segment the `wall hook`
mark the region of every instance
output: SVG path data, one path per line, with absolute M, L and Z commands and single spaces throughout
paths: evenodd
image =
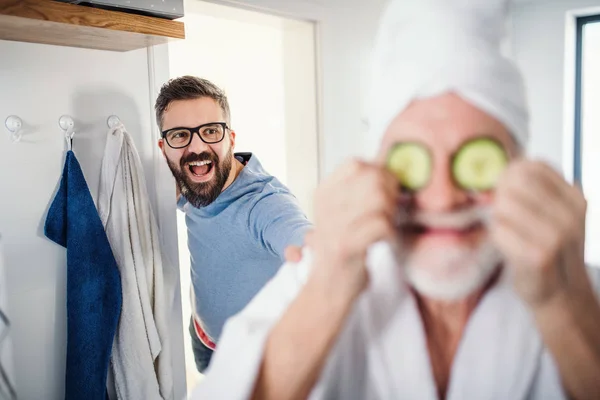
M 22 137 L 22 133 L 21 130 L 23 125 L 22 121 L 19 117 L 14 115 L 9 115 L 5 121 L 5 125 L 6 129 L 10 132 L 11 136 L 11 140 L 16 143 L 20 141 Z
M 107 124 L 110 129 L 112 129 L 118 126 L 121 122 L 119 117 L 115 115 L 110 115 L 107 120 Z
M 72 150 L 72 145 L 73 137 L 75 133 L 74 128 L 74 122 L 73 118 L 67 115 L 64 115 L 59 118 L 59 124 L 60 128 L 64 131 L 65 139 L 67 143 L 67 148 L 69 151 Z

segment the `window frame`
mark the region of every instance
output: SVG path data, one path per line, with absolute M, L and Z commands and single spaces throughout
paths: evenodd
M 600 23 L 600 12 L 599 14 L 580 16 L 576 18 L 576 37 L 575 60 L 575 96 L 574 113 L 575 119 L 574 123 L 573 164 L 573 181 L 580 186 L 582 185 L 582 179 L 583 175 L 582 166 L 582 103 L 583 65 L 583 36 L 585 25 L 592 23 Z

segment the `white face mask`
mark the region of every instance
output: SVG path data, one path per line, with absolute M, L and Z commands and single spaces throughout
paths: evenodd
M 492 244 L 490 238 L 484 238 L 482 242 L 475 248 L 465 245 L 456 244 L 433 248 L 400 251 L 400 261 L 405 277 L 410 285 L 419 293 L 430 298 L 445 301 L 454 301 L 459 300 L 473 293 L 487 283 L 501 261 L 501 255 Z M 418 214 L 410 218 L 411 222 L 421 223 L 427 226 L 454 228 L 463 228 L 485 219 L 485 209 L 472 208 L 468 210 L 442 215 Z

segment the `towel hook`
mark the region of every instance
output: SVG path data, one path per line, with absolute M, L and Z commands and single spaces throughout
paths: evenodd
M 120 124 L 121 124 L 120 118 L 116 115 L 110 115 L 107 120 L 107 124 L 110 129 L 112 129 L 116 127 Z
M 75 133 L 74 128 L 74 122 L 73 118 L 67 115 L 64 115 L 59 118 L 59 124 L 60 128 L 64 131 L 65 139 L 67 143 L 67 148 L 69 151 L 72 150 L 72 145 L 73 137 Z
M 11 133 L 11 140 L 16 143 L 20 141 L 22 137 L 21 129 L 23 124 L 21 119 L 17 116 L 13 115 L 9 115 L 5 121 L 5 126 L 7 130 Z

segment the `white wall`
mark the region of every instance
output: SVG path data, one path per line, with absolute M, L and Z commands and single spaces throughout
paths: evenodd
M 71 114 L 77 123 L 74 147 L 93 197 L 97 195 L 100 167 L 105 141 L 107 115 L 118 114 L 133 136 L 144 166 L 154 206 L 164 193 L 155 193 L 155 141 L 152 135 L 151 89 L 149 85 L 147 50 L 119 53 L 0 41 L 0 121 L 12 113 L 20 116 L 25 123 L 26 131 L 21 142 L 12 143 L 2 125 L 0 140 L 0 231 L 3 237 L 9 288 L 8 298 L 12 321 L 12 337 L 14 346 L 16 381 L 20 400 L 64 399 L 64 383 L 66 348 L 66 251 L 43 236 L 43 227 L 47 210 L 57 188 L 64 160 L 64 140 L 57 122 L 61 114 Z M 183 396 L 184 381 L 180 329 L 176 329 L 181 323 L 179 292 L 171 301 L 176 301 L 171 312 L 174 328 L 174 358 L 181 360 L 175 367 L 177 396 Z M 173 285 L 178 279 L 177 270 L 171 265 L 178 255 L 176 248 L 165 248 L 168 260 L 167 280 Z M 173 226 L 161 226 L 163 236 L 176 235 L 174 206 L 171 202 Z M 173 189 L 163 189 L 173 198 Z
M 532 137 L 530 149 L 531 153 L 552 163 L 555 167 L 566 170 L 571 167 L 563 163 L 563 144 L 564 136 L 573 134 L 563 130 L 563 119 L 565 94 L 564 87 L 566 13 L 571 10 L 600 5 L 600 0 L 554 0 L 550 1 L 514 4 L 512 15 L 512 31 L 513 35 L 512 52 L 525 77 L 531 111 L 531 129 Z
M 313 202 L 314 192 L 318 184 L 320 167 L 319 156 L 317 77 L 315 34 L 315 28 L 313 23 L 288 19 L 282 19 L 282 36 L 283 56 L 281 66 L 283 68 L 285 132 L 285 158 L 287 174 L 286 179 L 290 189 L 298 199 L 308 218 L 312 220 L 313 216 Z
M 334 168 L 350 156 L 371 156 L 364 151 L 370 146 L 365 146 L 365 140 L 369 141 L 366 109 L 370 75 L 371 53 L 379 19 L 385 0 L 376 0 L 370 1 L 353 0 L 349 1 L 333 1 L 329 3 L 320 26 L 320 55 L 322 94 L 322 114 L 323 172 L 327 174 L 332 172 Z

